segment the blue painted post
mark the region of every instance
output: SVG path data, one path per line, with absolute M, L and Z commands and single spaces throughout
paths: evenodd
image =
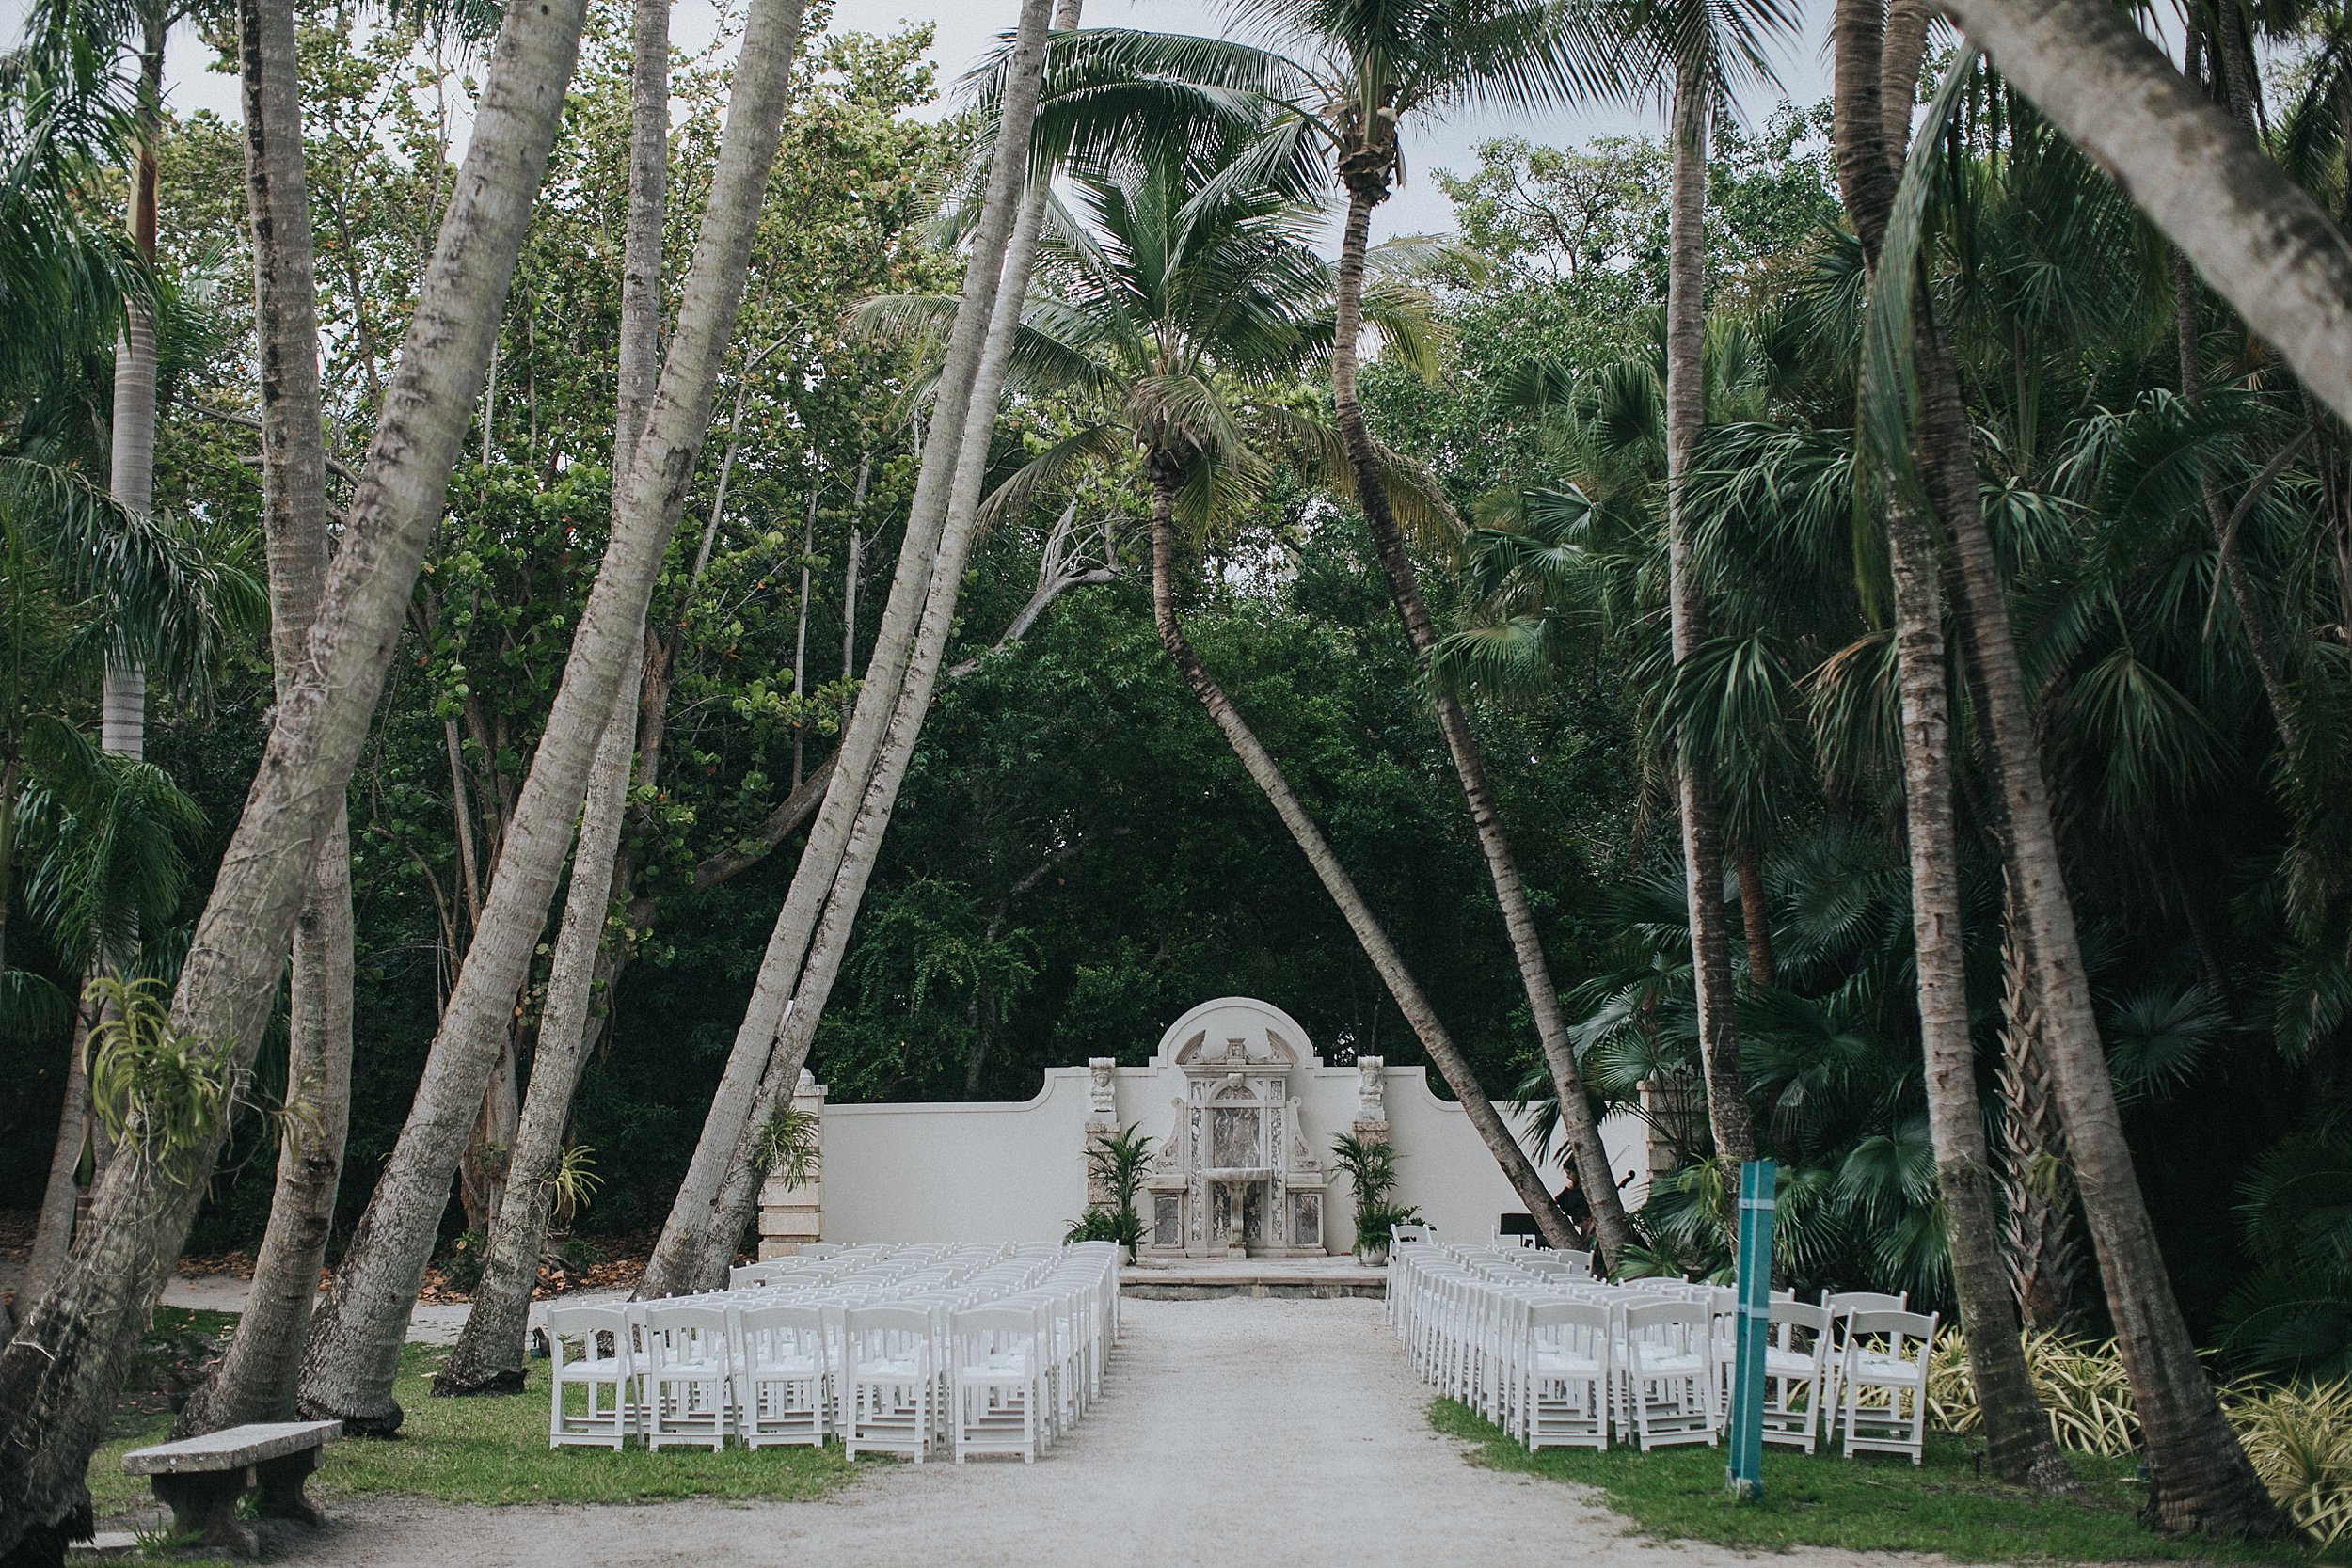
M 1770 1291 L 1776 1177 L 1773 1161 L 1766 1160 L 1742 1164 L 1737 1221 L 1737 1307 L 1734 1374 L 1728 1422 L 1727 1488 L 1742 1503 L 1762 1499 L 1761 1469 L 1765 1368 L 1770 1324 Z

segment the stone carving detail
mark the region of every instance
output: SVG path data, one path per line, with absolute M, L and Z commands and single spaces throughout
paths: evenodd
M 1377 1056 L 1358 1057 L 1357 1066 L 1359 1073 L 1358 1120 L 1361 1122 L 1387 1122 L 1385 1097 L 1385 1058 Z
M 1115 1058 L 1093 1058 L 1089 1061 L 1089 1076 L 1090 1112 L 1094 1119 L 1116 1124 L 1115 1068 L 1117 1064 Z

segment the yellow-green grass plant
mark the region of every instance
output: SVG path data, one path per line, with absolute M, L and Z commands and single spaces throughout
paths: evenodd
M 2352 1543 L 2352 1378 L 2316 1386 L 2285 1385 L 2249 1379 L 2223 1389 L 2224 1407 L 2267 1488 L 2296 1524 L 2325 1550 Z M 2074 1453 L 2123 1459 L 2137 1454 L 2139 1434 L 2125 1374 L 2115 1344 L 2048 1333 L 2028 1333 L 2024 1340 L 2029 1373 L 2048 1411 L 2055 1441 Z M 1940 1334 L 1931 1367 L 1929 1401 L 1931 1424 L 1943 1432 L 1975 1433 L 1980 1419 L 1966 1368 L 1964 1343 L 1956 1330 Z

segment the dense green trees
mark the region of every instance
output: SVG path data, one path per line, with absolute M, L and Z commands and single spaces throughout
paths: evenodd
M 1994 71 L 1959 61 L 1928 135 L 1911 138 L 1924 8 L 1841 4 L 1836 103 L 1734 125 L 1712 82 L 1778 11 L 1278 0 L 1240 7 L 1242 42 L 1090 30 L 1034 0 L 961 116 L 932 123 L 922 38 L 810 33 L 783 107 L 778 0 L 749 59 L 661 57 L 662 0 L 507 15 L 453 169 L 464 15 L 430 34 L 246 0 L 238 14 L 246 122 L 140 115 L 141 44 L 53 7 L 0 80 L 0 475 L 8 693 L 0 723 L 0 1195 L 53 1210 L 0 1388 L 43 1446 L 0 1450 L 0 1513 L 61 1527 L 122 1345 L 179 1243 L 264 1245 L 262 1302 L 193 1423 L 284 1410 L 321 1252 L 340 1270 L 310 1373 L 312 1405 L 386 1423 L 393 1324 L 437 1239 L 472 1230 L 498 1260 L 454 1391 L 511 1382 L 555 1180 L 594 1171 L 590 1233 L 665 1227 L 648 1290 L 708 1281 L 738 1245 L 763 1120 L 805 1063 L 841 1099 L 1027 1095 L 1046 1065 L 1145 1053 L 1167 1017 L 1209 991 L 1274 993 L 1332 1053 L 1432 1061 L 1470 1105 L 1539 1217 L 1552 1207 L 1502 1121 L 1555 1131 L 1625 1270 L 1724 1267 L 1725 1168 L 1750 1147 L 1785 1165 L 1781 1268 L 1794 1283 L 1902 1287 L 1963 1314 L 1999 1473 L 2057 1482 L 2009 1342 L 2016 1316 L 2121 1336 L 2169 1528 L 2269 1528 L 2194 1350 L 2280 1376 L 2342 1367 L 2344 1069 L 2352 1034 L 2351 731 L 2352 494 L 2336 400 L 2345 164 L 2341 18 L 2256 19 L 2316 63 L 2260 114 L 2250 20 L 2200 16 L 2185 68 L 2126 125 L 2076 88 L 2090 67 L 2146 84 L 2173 67 L 2079 7 L 1986 7 Z M 73 997 L 135 935 L 138 965 L 179 985 L 168 1023 L 224 1065 L 207 1101 L 300 1108 L 164 1142 L 88 1140 Z M 1369 243 L 1422 113 L 1636 88 L 1675 101 L 1668 135 L 1553 150 L 1510 139 L 1449 173 L 1458 240 Z M 1675 1168 L 1624 1218 L 1591 1129 L 1613 1106 L 1644 1113 Z M 145 764 L 101 755 L 108 669 L 151 676 Z M 153 333 L 152 497 L 105 495 L 141 379 Z M 111 237 L 152 148 L 154 243 Z M 729 101 L 783 114 L 777 157 L 723 128 Z M 680 370 L 660 399 L 645 389 L 657 328 Z M 2221 187 L 2194 137 L 2220 138 L 2244 177 Z M 682 288 L 698 229 L 728 243 Z M 2218 294 L 2134 216 L 2137 198 Z

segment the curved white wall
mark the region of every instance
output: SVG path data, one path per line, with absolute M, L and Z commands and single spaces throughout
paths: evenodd
M 1058 1240 L 1086 1206 L 1085 1144 L 1090 1100 L 1087 1068 L 1049 1069 L 1039 1096 L 1025 1102 L 825 1105 L 822 1114 L 822 1237 L 831 1242 Z M 1387 1068 L 1383 1073 L 1391 1139 L 1399 1155 L 1397 1201 L 1414 1206 L 1447 1237 L 1484 1240 L 1502 1214 L 1523 1208 L 1459 1105 L 1432 1094 L 1423 1068 Z M 1289 1075 L 1311 1152 L 1327 1164 L 1331 1138 L 1353 1128 L 1360 1078 L 1356 1067 L 1300 1066 Z M 1176 1121 L 1174 1104 L 1184 1094 L 1184 1073 L 1171 1066 L 1118 1069 L 1114 1075 L 1117 1119 L 1163 1141 Z M 1618 1115 L 1604 1124 L 1603 1136 L 1617 1174 L 1639 1169 L 1645 1145 L 1637 1119 Z M 1336 1252 L 1350 1246 L 1353 1196 L 1335 1179 L 1327 1211 L 1327 1243 Z M 1561 1180 L 1557 1164 L 1545 1165 L 1548 1180 Z M 1640 1178 L 1628 1199 L 1640 1200 Z

